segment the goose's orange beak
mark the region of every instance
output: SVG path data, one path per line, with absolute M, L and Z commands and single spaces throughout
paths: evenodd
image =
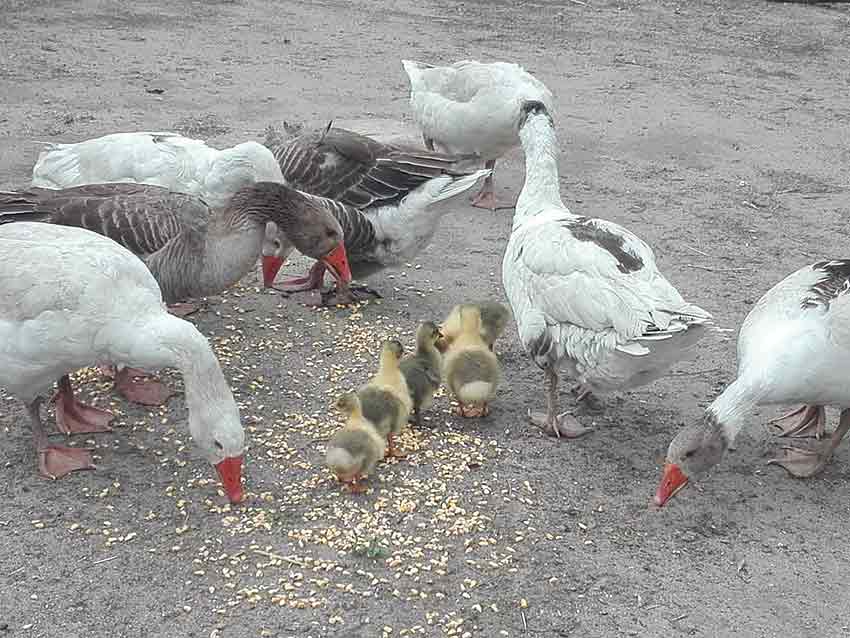
M 263 273 L 264 287 L 269 288 L 273 286 L 276 277 L 284 262 L 284 258 L 269 255 L 269 256 L 262 256 L 262 269 Z
M 243 456 L 227 457 L 215 466 L 220 478 L 225 491 L 231 504 L 236 504 L 241 502 L 244 497 L 241 481 L 241 469 Z
M 348 261 L 344 243 L 340 242 L 331 252 L 324 256 L 321 260 L 330 270 L 335 279 L 339 282 L 346 284 L 350 282 L 352 278 L 351 270 Z
M 654 500 L 655 504 L 660 507 L 687 485 L 689 479 L 682 471 L 678 465 L 671 463 L 665 463 L 664 470 L 661 482 L 657 490 Z

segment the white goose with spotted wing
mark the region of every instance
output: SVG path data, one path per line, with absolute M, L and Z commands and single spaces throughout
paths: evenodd
M 656 504 L 663 505 L 693 478 L 699 477 L 721 461 L 725 451 L 731 447 L 751 412 L 759 405 L 802 403 L 802 407 L 772 421 L 782 428 L 781 436 L 822 438 L 825 434 L 825 405 L 841 407 L 840 423 L 826 443 L 814 448 L 785 447 L 783 455 L 769 462 L 782 466 L 795 477 L 811 477 L 823 469 L 850 428 L 850 386 L 846 374 L 850 357 L 850 259 L 823 261 L 803 267 L 776 284 L 757 302 L 742 324 L 738 340 L 738 376 L 706 410 L 703 418 L 679 431 L 669 445 L 663 477 L 655 497 Z
M 575 215 L 564 205 L 560 197 L 557 161 L 559 150 L 553 122 L 544 104 L 538 101 L 524 102 L 520 122 L 520 136 L 526 157 L 526 179 L 517 203 L 512 231 L 503 259 L 503 284 L 516 320 L 522 344 L 537 365 L 545 371 L 548 384 L 548 414 L 531 416 L 534 421 L 552 435 L 577 436 L 585 432 L 570 416 L 571 425 L 557 415 L 557 393 L 558 371 L 562 368 L 588 391 L 604 392 L 638 387 L 664 375 L 675 362 L 682 360 L 704 335 L 712 316 L 698 306 L 688 303 L 657 269 L 651 247 L 617 223 Z

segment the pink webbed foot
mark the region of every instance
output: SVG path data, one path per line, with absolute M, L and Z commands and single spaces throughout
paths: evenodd
M 306 276 L 286 279 L 282 283 L 271 286 L 274 289 L 286 293 L 304 292 L 322 288 L 326 268 L 323 263 L 317 261 L 311 268 Z
M 115 387 L 121 395 L 130 401 L 143 405 L 156 406 L 164 404 L 175 392 L 158 380 L 135 368 L 124 368 L 115 375 Z
M 40 474 L 46 478 L 58 479 L 72 472 L 86 470 L 92 470 L 96 469 L 89 449 L 54 446 L 48 446 L 38 450 L 38 462 Z
M 114 417 L 110 412 L 82 404 L 73 397 L 60 392 L 55 399 L 55 406 L 57 429 L 66 434 L 80 434 L 112 431 L 110 424 Z
M 506 202 L 498 200 L 491 186 L 489 189 L 485 186 L 471 201 L 472 207 L 487 209 L 492 211 L 515 208 L 517 202 Z
M 76 400 L 69 377 L 66 375 L 59 379 L 57 391 L 52 400 L 55 404 L 55 410 L 57 427 L 63 434 L 80 434 L 111 431 L 110 423 L 114 417 L 110 412 L 86 405 Z
M 817 440 L 823 438 L 825 433 L 825 410 L 822 406 L 804 405 L 768 422 L 780 430 L 780 436 L 799 438 L 814 436 Z
M 167 305 L 167 309 L 170 314 L 182 318 L 190 315 L 196 312 L 200 309 L 198 305 L 190 303 L 177 303 Z
M 578 438 L 590 432 L 592 429 L 581 425 L 575 417 L 568 413 L 563 413 L 559 415 L 549 415 L 539 412 L 533 412 L 529 411 L 528 416 L 530 421 L 541 429 L 551 437 L 571 439 Z

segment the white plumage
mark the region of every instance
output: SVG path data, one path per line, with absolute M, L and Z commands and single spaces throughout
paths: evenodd
M 259 181 L 284 182 L 281 170 L 272 152 L 261 144 L 251 141 L 221 150 L 208 146 L 205 142 L 166 132 L 131 132 L 111 134 L 73 144 L 49 144 L 47 149 L 41 153 L 33 170 L 32 186 L 55 189 L 94 183 L 129 182 L 158 185 L 174 191 L 197 195 L 213 207 L 224 206 L 232 194 L 245 185 Z
M 520 143 L 518 128 L 522 105 L 527 100 L 541 101 L 550 113 L 554 113 L 554 97 L 545 85 L 518 65 L 504 62 L 485 63 L 469 60 L 461 61 L 449 66 L 435 66 L 419 62 L 403 60 L 403 64 L 411 85 L 410 102 L 415 121 L 422 130 L 426 145 L 433 149 L 434 142 L 448 152 L 476 155 L 486 162 L 487 168 L 493 168 L 496 160 Z M 474 204 L 488 208 L 496 208 L 496 201 L 491 178 L 487 179 Z
M 155 280 L 142 261 L 112 240 L 83 229 L 39 223 L 23 222 L 0 227 L 0 317 L 0 385 L 24 402 L 30 411 L 42 473 L 52 477 L 91 466 L 79 449 L 48 446 L 38 411 L 41 398 L 51 390 L 53 382 L 86 365 L 110 362 L 153 369 L 164 367 L 179 368 L 184 378 L 190 432 L 206 458 L 218 468 L 231 499 L 242 498 L 238 470 L 244 448 L 244 433 L 235 401 L 208 341 L 193 325 L 168 313 Z M 85 427 L 89 408 L 75 401 L 68 382 L 65 395 L 57 400 L 68 412 L 69 422 Z
M 825 406 L 832 405 L 842 409 L 839 424 L 826 443 L 818 448 L 785 447 L 783 455 L 769 462 L 783 466 L 792 475 L 803 478 L 813 476 L 823 469 L 850 428 L 850 390 L 845 371 L 850 363 L 850 266 L 850 260 L 831 260 L 808 265 L 791 274 L 771 288 L 755 305 L 743 322 L 738 339 L 738 377 L 706 408 L 703 418 L 679 431 L 669 445 L 663 477 L 655 497 L 656 504 L 663 505 L 693 478 L 701 476 L 722 460 L 725 451 L 731 448 L 750 414 L 759 405 L 802 403 L 802 407 L 772 421 L 782 428 L 782 437 L 825 436 Z
M 569 376 L 579 381 L 585 390 L 603 392 L 638 387 L 663 375 L 703 337 L 712 315 L 685 300 L 657 269 L 652 249 L 631 232 L 612 222 L 572 214 L 560 199 L 557 162 L 559 150 L 553 123 L 543 103 L 531 101 L 523 105 L 520 134 L 526 157 L 526 180 L 518 201 L 512 231 L 503 260 L 503 283 L 515 317 L 523 346 L 538 365 L 546 371 L 549 382 L 549 411 L 540 424 L 554 434 L 565 433 L 557 427 L 555 386 L 559 367 L 564 366 Z

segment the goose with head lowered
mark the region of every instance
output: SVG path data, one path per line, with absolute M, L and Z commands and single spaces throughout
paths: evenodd
M 850 362 L 850 260 L 843 259 L 818 262 L 801 268 L 775 285 L 757 302 L 743 322 L 738 339 L 738 376 L 706 410 L 703 418 L 679 431 L 669 445 L 662 479 L 654 501 L 661 507 L 693 479 L 700 478 L 721 461 L 756 406 L 802 402 L 803 407 L 777 419 L 773 423 L 791 422 L 782 429 L 781 436 L 822 438 L 825 427 L 825 406 L 833 405 L 841 408 L 839 424 L 827 441 L 814 449 L 786 445 L 781 456 L 768 462 L 783 467 L 793 476 L 803 478 L 813 476 L 823 469 L 850 428 L 850 385 L 843 373 Z
M 267 222 L 273 221 L 302 253 L 320 260 L 344 286 L 351 278 L 340 225 L 328 211 L 297 191 L 279 183 L 259 182 L 241 188 L 232 196 L 224 209 L 212 210 L 202 199 L 155 186 L 142 184 L 94 184 L 57 190 L 35 188 L 21 192 L 0 193 L 0 225 L 22 221 L 36 221 L 59 225 L 81 227 L 109 237 L 141 258 L 153 274 L 167 303 L 172 304 L 188 299 L 218 294 L 244 277 L 253 267 L 261 254 Z M 152 379 L 134 382 L 137 371 L 123 369 L 116 378 L 116 384 L 126 397 L 144 404 L 159 404 L 168 396 L 160 383 Z
M 241 469 L 246 439 L 235 400 L 208 341 L 192 324 L 167 312 L 157 281 L 139 259 L 112 240 L 84 229 L 31 223 L 0 226 L 0 313 L 0 385 L 23 402 L 30 417 L 40 473 L 54 479 L 76 470 L 93 469 L 91 454 L 85 449 L 51 445 L 40 415 L 40 405 L 56 380 L 60 380 L 56 412 L 59 428 L 68 433 L 107 430 L 110 414 L 81 404 L 74 398 L 68 374 L 98 361 L 155 368 L 172 367 L 181 371 L 184 381 L 190 434 L 206 459 L 216 468 L 229 499 L 235 503 L 242 500 Z
M 517 64 L 502 62 L 482 63 L 471 59 L 444 66 L 404 60 L 403 65 L 410 82 L 410 103 L 415 121 L 421 129 L 426 146 L 433 150 L 435 143 L 448 152 L 475 155 L 485 161 L 485 168 L 494 169 L 495 161 L 520 144 L 516 126 L 523 103 L 528 100 L 541 101 L 552 115 L 555 98 L 544 84 Z M 491 174 L 485 181 L 482 189 L 473 200 L 473 206 L 494 210 L 498 208 L 510 208 L 514 205 L 497 202 Z
M 652 248 L 628 230 L 610 221 L 573 214 L 562 202 L 559 191 L 558 146 L 554 124 L 543 102 L 525 101 L 517 124 L 526 160 L 526 179 L 517 202 L 511 234 L 504 254 L 502 268 L 503 283 L 524 349 L 544 372 L 547 384 L 547 412 L 530 414 L 532 421 L 554 436 L 576 437 L 586 432 L 572 416 L 558 414 L 557 387 L 561 368 L 586 391 L 609 392 L 642 386 L 666 374 L 672 365 L 689 355 L 712 323 L 710 313 L 684 300 L 674 286 L 658 271 Z
M 173 191 L 199 196 L 212 208 L 225 207 L 233 193 L 246 184 L 263 181 L 282 182 L 283 178 L 278 163 L 268 149 L 253 140 L 229 148 L 217 149 L 209 146 L 203 141 L 168 132 L 128 132 L 111 134 L 71 144 L 51 143 L 41 152 L 33 169 L 31 187 L 61 189 L 88 184 L 125 182 L 157 185 Z
M 366 136 L 329 125 L 326 129 L 306 133 L 286 141 L 268 137 L 266 143 L 278 159 L 286 184 L 310 194 L 311 201 L 335 216 L 343 230 L 349 261 L 355 278 L 364 277 L 391 266 L 403 264 L 411 259 L 430 243 L 442 217 L 449 209 L 448 200 L 472 188 L 489 170 L 464 171 L 457 168 L 459 157 L 422 150 L 412 150 L 378 142 Z M 284 260 L 293 248 L 285 233 L 278 235 L 270 225 L 263 251 L 264 280 L 271 287 Z M 306 277 L 288 280 L 276 288 L 288 292 L 321 289 L 325 266 L 317 262 Z M 351 301 L 357 291 L 349 290 L 333 300 L 326 298 L 324 303 Z

